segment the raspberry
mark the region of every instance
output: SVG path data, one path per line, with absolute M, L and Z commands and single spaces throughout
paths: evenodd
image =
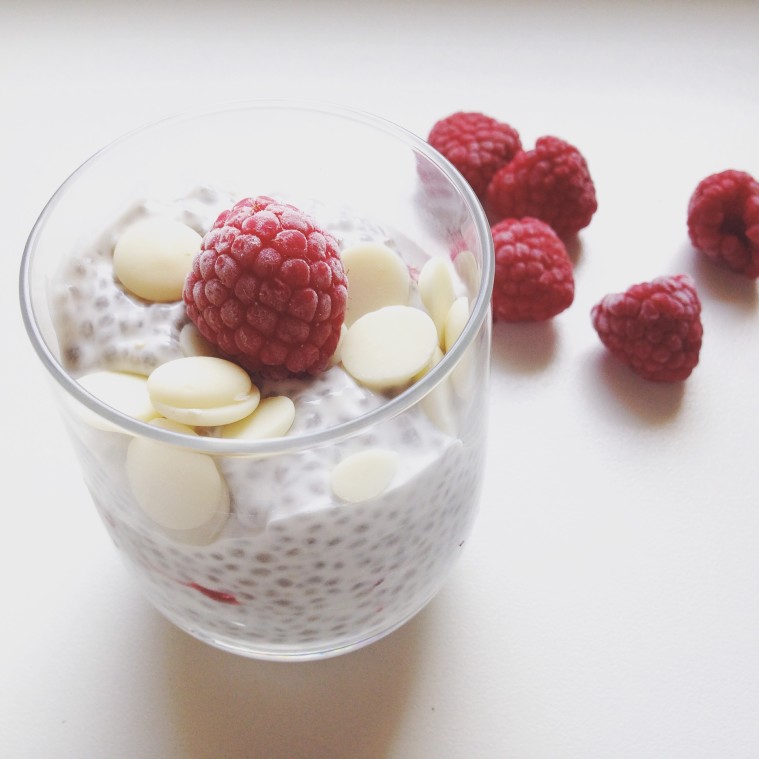
M 754 279 L 759 277 L 759 183 L 750 175 L 741 171 L 727 170 L 707 177 L 699 183 L 689 201 L 687 224 L 690 238 L 694 247 L 715 261 L 738 273 Z
M 492 227 L 495 250 L 495 278 L 492 302 L 495 320 L 512 322 L 523 321 L 541 321 L 551 318 L 571 305 L 574 297 L 574 283 L 572 265 L 564 244 L 545 222 L 530 217 L 519 220 L 507 218 Z
M 212 600 L 222 603 L 234 605 L 239 605 L 240 603 L 234 595 L 221 591 L 211 589 L 194 582 L 186 582 L 188 583 L 183 583 L 185 586 L 198 591 Z
M 667 382 L 685 380 L 698 363 L 703 331 L 700 318 L 701 304 L 692 279 L 687 275 L 674 275 L 635 285 L 623 293 L 606 295 L 592 310 L 591 315 L 593 325 L 603 343 L 615 357 L 630 367 L 635 373 L 648 380 Z
M 458 112 L 438 121 L 433 127 L 428 138 L 429 144 L 445 156 L 461 173 L 470 185 L 480 200 L 484 200 L 489 183 L 496 171 L 512 159 L 522 149 L 518 132 L 510 126 L 481 113 L 473 112 Z
M 347 284 L 336 241 L 332 235 L 318 228 L 310 218 L 297 208 L 266 197 L 241 199 L 232 209 L 223 211 L 203 240 L 185 284 L 183 295 L 187 314 L 202 334 L 230 358 L 252 373 L 272 378 L 303 374 L 315 374 L 326 369 L 338 343 L 347 300 Z
M 531 216 L 547 222 L 560 237 L 571 236 L 588 225 L 597 208 L 595 189 L 585 159 L 577 149 L 561 139 L 551 136 L 545 136 L 538 139 L 534 149 L 517 154 L 511 161 L 496 172 L 488 188 L 486 201 L 489 213 L 494 220 Z

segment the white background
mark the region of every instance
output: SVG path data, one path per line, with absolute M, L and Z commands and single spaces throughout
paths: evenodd
M 759 175 L 759 6 L 756 2 L 431 2 L 172 2 L 135 0 L 121 4 L 0 2 L 0 217 L 2 221 L 2 510 L 0 661 L 0 756 L 12 758 L 357 759 L 755 759 L 759 754 L 759 483 L 757 428 L 759 420 L 759 301 L 756 284 L 704 262 L 688 245 L 685 222 L 688 198 L 701 177 L 730 167 Z M 243 99 L 284 96 L 320 98 L 378 113 L 425 137 L 435 120 L 459 109 L 481 111 L 513 124 L 528 147 L 543 133 L 560 136 L 582 149 L 595 180 L 600 207 L 575 252 L 576 300 L 571 308 L 547 325 L 499 325 L 493 344 L 490 454 L 480 520 L 450 580 L 432 604 L 404 628 L 370 648 L 330 661 L 294 665 L 254 662 L 215 651 L 169 626 L 140 596 L 94 513 L 18 315 L 17 270 L 26 236 L 47 199 L 72 170 L 103 144 L 148 121 L 186 109 Z M 669 387 L 645 383 L 607 357 L 590 325 L 589 309 L 602 295 L 663 274 L 693 274 L 703 303 L 704 341 L 700 364 L 686 383 Z

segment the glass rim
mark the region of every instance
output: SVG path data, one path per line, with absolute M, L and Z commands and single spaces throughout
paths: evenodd
M 426 396 L 461 359 L 489 314 L 494 272 L 493 245 L 489 224 L 481 204 L 471 187 L 455 167 L 431 145 L 410 131 L 389 120 L 362 110 L 322 101 L 280 99 L 255 99 L 235 102 L 204 109 L 185 111 L 146 123 L 121 135 L 96 151 L 70 174 L 47 201 L 29 233 L 22 256 L 19 283 L 19 294 L 23 322 L 33 347 L 51 377 L 65 393 L 89 410 L 126 433 L 211 455 L 250 455 L 263 456 L 290 453 L 344 440 L 407 410 Z M 465 200 L 481 242 L 483 252 L 481 284 L 468 320 L 458 340 L 436 365 L 419 380 L 375 409 L 343 423 L 315 431 L 274 438 L 253 440 L 187 435 L 158 427 L 121 413 L 90 393 L 67 372 L 48 347 L 33 313 L 31 286 L 31 266 L 38 238 L 50 217 L 70 186 L 93 165 L 123 144 L 154 131 L 205 117 L 220 116 L 240 110 L 306 111 L 356 122 L 373 128 L 397 139 L 422 154 L 436 165 Z

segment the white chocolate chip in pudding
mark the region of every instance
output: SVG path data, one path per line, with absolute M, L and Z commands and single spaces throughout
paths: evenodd
M 331 476 L 331 486 L 334 493 L 338 498 L 352 503 L 356 503 L 370 499 L 380 495 L 389 487 L 396 473 L 398 466 L 399 457 L 397 452 L 383 449 L 374 448 L 353 454 L 342 460 L 333 470 Z
M 445 326 L 445 351 L 449 351 L 462 333 L 469 319 L 469 299 L 463 296 L 456 300 L 449 310 Z M 464 353 L 451 374 L 451 380 L 458 396 L 464 398 L 471 396 L 474 389 L 473 382 L 474 378 L 472 366 L 473 360 L 470 346 Z
M 162 417 L 159 417 L 150 421 L 151 426 L 153 426 L 170 431 L 197 437 L 197 432 L 190 426 Z
M 341 353 L 343 366 L 359 383 L 379 391 L 400 387 L 408 383 L 429 364 L 438 345 L 437 331 L 431 317 L 422 310 L 408 306 L 388 306 L 364 315 L 351 326 L 344 338 Z
M 261 400 L 257 408 L 248 416 L 234 423 L 225 426 L 222 430 L 222 436 L 226 438 L 266 439 L 284 436 L 292 426 L 295 416 L 295 406 L 292 400 L 286 396 L 273 396 Z
M 348 299 L 346 308 L 345 323 L 350 326 L 363 315 L 386 306 L 407 304 L 409 298 L 410 278 L 407 266 L 395 252 L 386 246 L 378 243 L 363 243 L 351 247 L 342 252 L 341 257 L 348 281 Z
M 470 294 L 477 292 L 481 276 L 480 271 L 480 267 L 473 253 L 469 250 L 464 249 L 456 254 L 453 262 L 455 270 Z
M 341 327 L 340 335 L 337 346 L 329 362 L 329 368 L 336 366 L 341 362 L 341 352 L 342 344 L 348 329 L 344 322 Z
M 212 542 L 228 519 L 230 502 L 228 487 L 211 456 L 175 447 L 145 438 L 134 438 L 128 446 L 126 460 L 126 475 L 134 497 L 144 513 L 179 542 L 201 545 Z M 176 431 L 184 431 L 161 422 L 155 425 Z
M 440 345 L 444 345 L 444 334 L 446 318 L 455 299 L 454 284 L 450 263 L 443 258 L 435 257 L 428 260 L 423 267 L 419 275 L 418 284 L 419 294 L 423 304 L 433 320 L 437 329 Z
M 193 322 L 189 322 L 181 328 L 179 335 L 179 345 L 182 352 L 185 356 L 211 356 L 218 357 L 218 352 L 216 347 L 201 334 Z
M 452 394 L 451 380 L 446 377 L 421 400 L 420 405 L 435 426 L 443 432 L 453 437 L 457 434 L 455 407 Z M 427 370 L 428 372 L 442 360 L 444 354 L 438 347 Z
M 78 379 L 79 384 L 104 403 L 127 416 L 146 422 L 158 416 L 158 412 L 151 402 L 145 376 L 129 373 L 103 370 L 84 375 Z M 116 430 L 115 426 L 81 406 L 82 415 L 91 426 L 107 430 Z
M 114 274 L 127 290 L 145 300 L 159 302 L 173 302 L 181 299 L 186 276 L 190 272 L 194 255 L 200 250 L 201 236 L 185 224 L 170 218 L 157 216 L 139 220 L 125 229 L 114 247 L 113 260 Z
M 444 346 L 446 353 L 450 350 L 463 331 L 469 318 L 469 302 L 467 297 L 463 296 L 456 299 L 451 305 L 445 318 L 444 333 Z
M 412 378 L 412 382 L 417 382 L 429 372 L 433 368 L 437 365 L 444 355 L 440 347 L 436 346 L 432 356 L 428 364 Z
M 193 426 L 215 426 L 233 423 L 247 416 L 255 410 L 260 400 L 260 393 L 245 370 L 238 365 L 224 359 L 205 356 L 192 356 L 169 361 L 156 368 L 148 377 L 147 386 L 152 404 L 161 414 L 174 421 Z

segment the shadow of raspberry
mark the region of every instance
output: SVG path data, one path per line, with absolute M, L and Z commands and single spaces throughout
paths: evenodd
M 668 424 L 676 418 L 681 407 L 688 380 L 677 382 L 653 382 L 642 378 L 600 346 L 595 354 L 589 357 L 590 390 L 589 395 L 593 400 L 593 408 L 600 411 L 608 419 L 632 422 L 654 427 Z M 697 366 L 693 372 L 699 372 Z
M 681 267 L 692 275 L 696 283 L 697 290 L 703 306 L 708 298 L 731 304 L 744 311 L 754 313 L 759 307 L 759 285 L 757 281 L 735 272 L 713 261 L 689 243 L 683 243 L 677 258 L 677 262 L 682 262 Z
M 557 331 L 552 320 L 540 322 L 524 322 L 516 323 L 498 322 L 494 323 L 491 357 L 495 371 L 505 371 L 516 374 L 531 374 L 543 371 L 550 365 L 556 353 L 558 340 Z
M 565 246 L 568 255 L 572 263 L 573 268 L 575 272 L 582 263 L 584 248 L 582 239 L 580 235 L 575 235 L 562 240 Z

